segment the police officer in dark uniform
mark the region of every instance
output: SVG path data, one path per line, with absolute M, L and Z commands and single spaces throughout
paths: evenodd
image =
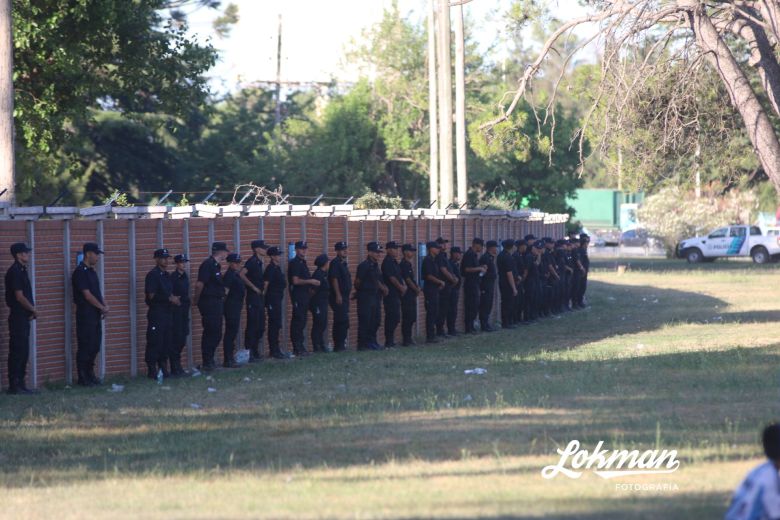
M 479 237 L 472 239 L 472 245 L 464 254 L 461 264 L 461 271 L 464 281 L 464 311 L 465 333 L 476 333 L 474 323 L 478 316 L 480 303 L 480 282 L 487 269 L 487 265 L 480 265 L 480 258 L 483 251 L 484 241 Z
M 514 240 L 508 239 L 502 241 L 502 251 L 497 255 L 496 263 L 498 274 L 498 282 L 501 299 L 501 314 L 502 328 L 514 328 L 514 306 L 517 295 L 516 282 L 516 266 L 512 253 L 514 246 Z
M 489 240 L 486 244 L 486 251 L 480 258 L 480 265 L 485 266 L 485 274 L 482 276 L 480 284 L 480 298 L 479 317 L 481 330 L 487 332 L 494 331 L 489 323 L 490 315 L 492 311 L 495 286 L 498 275 L 496 265 L 496 257 L 498 253 L 498 243 L 493 240 Z
M 335 244 L 336 257 L 330 263 L 328 274 L 330 289 L 329 296 L 331 309 L 333 310 L 333 329 L 332 333 L 334 349 L 337 352 L 346 350 L 346 343 L 349 326 L 349 300 L 352 287 L 352 280 L 347 263 L 347 254 L 348 246 L 346 242 L 340 241 Z
M 378 344 L 376 336 L 378 319 L 380 295 L 386 295 L 389 291 L 381 280 L 379 258 L 382 252 L 382 246 L 376 242 L 368 242 L 367 247 L 367 258 L 358 265 L 355 280 L 356 297 L 358 308 L 358 350 L 382 350 L 382 347 Z
M 573 268 L 571 294 L 571 306 L 572 310 L 578 310 L 577 299 L 578 292 L 580 287 L 581 279 L 584 273 L 584 268 L 580 261 L 580 241 L 579 237 L 575 236 L 570 238 L 571 244 L 571 248 L 570 252 L 571 258 L 571 267 Z
M 527 275 L 525 281 L 525 292 L 526 296 L 525 305 L 525 314 L 528 322 L 535 322 L 541 314 L 543 303 L 542 297 L 541 262 L 541 257 L 544 244 L 542 240 L 535 240 L 531 234 L 530 238 L 526 237 L 526 240 L 531 241 L 531 248 L 525 255 L 525 265 L 527 269 Z
M 567 296 L 571 278 L 571 269 L 568 265 L 568 260 L 567 241 L 559 238 L 555 243 L 555 248 L 554 252 L 556 264 L 556 269 L 560 277 L 558 288 L 556 304 L 557 312 L 560 313 L 570 310 L 567 303 Z
M 553 306 L 555 293 L 559 276 L 556 269 L 553 252 L 554 240 L 550 237 L 544 237 L 542 240 L 544 244 L 542 255 L 541 274 L 542 278 L 543 302 L 542 316 L 548 317 L 553 314 Z
M 436 326 L 438 337 L 446 337 L 445 325 L 449 309 L 453 287 L 458 282 L 451 272 L 451 267 L 447 252 L 447 245 L 450 241 L 439 236 L 436 241 L 440 248 L 440 252 L 436 256 L 436 260 L 440 275 L 445 282 L 445 286 L 439 291 L 439 305 L 438 316 Z
M 227 293 L 224 304 L 225 329 L 223 343 L 223 367 L 228 368 L 238 368 L 241 366 L 234 360 L 235 344 L 239 331 L 241 312 L 244 303 L 246 291 L 246 285 L 240 275 L 242 268 L 240 254 L 232 253 L 227 256 L 228 267 L 222 280 Z
M 102 320 L 109 312 L 108 306 L 104 303 L 99 280 L 95 268 L 103 252 L 96 243 L 86 243 L 83 247 L 83 260 L 77 267 L 72 275 L 73 295 L 76 306 L 77 362 L 78 384 L 82 386 L 92 386 L 99 385 L 100 381 L 94 373 L 94 364 L 101 347 L 102 331 Z
M 584 233 L 580 235 L 580 243 L 578 259 L 582 267 L 582 271 L 576 296 L 576 300 L 575 304 L 577 308 L 585 308 L 584 298 L 587 288 L 587 283 L 590 263 L 587 251 L 590 240 L 588 235 Z
M 461 248 L 457 246 L 453 246 L 450 251 L 450 260 L 449 258 L 450 267 L 449 271 L 457 281 L 451 288 L 449 304 L 447 315 L 447 334 L 454 337 L 458 335 L 456 328 L 456 322 L 460 295 L 462 284 L 462 277 L 460 267 L 463 254 Z
M 435 259 L 440 253 L 441 245 L 435 241 L 429 241 L 426 246 L 428 253 L 423 261 L 422 266 L 423 291 L 425 299 L 426 319 L 426 343 L 436 343 L 437 325 L 440 312 L 439 307 L 441 290 L 446 286 L 444 276 L 441 272 L 439 262 Z
M 512 255 L 515 262 L 516 275 L 516 287 L 518 294 L 515 300 L 514 309 L 514 322 L 517 324 L 523 324 L 526 322 L 524 314 L 525 302 L 524 280 L 527 274 L 524 257 L 527 249 L 527 242 L 523 239 L 515 240 L 515 250 Z
M 284 275 L 281 270 L 280 263 L 281 252 L 278 247 L 272 246 L 267 249 L 266 253 L 269 259 L 269 264 L 264 271 L 263 277 L 266 312 L 268 317 L 268 341 L 271 357 L 278 359 L 293 359 L 294 355 L 280 347 L 279 336 L 282 325 L 283 299 L 286 282 Z
M 395 332 L 401 320 L 401 299 L 405 294 L 407 289 L 402 277 L 401 271 L 398 259 L 399 245 L 394 241 L 388 241 L 385 246 L 386 254 L 381 266 L 381 270 L 384 284 L 388 288 L 388 293 L 384 298 L 385 319 L 384 322 L 385 348 L 390 348 L 395 346 Z
M 172 280 L 167 270 L 169 262 L 170 255 L 167 249 L 163 248 L 155 250 L 153 256 L 156 266 L 146 274 L 144 287 L 145 301 L 148 307 L 147 320 L 145 360 L 147 367 L 147 377 L 154 379 L 160 370 L 165 378 L 170 375 L 167 367 L 173 336 L 173 306 L 180 306 L 180 298 L 173 294 L 173 285 Z
M 401 298 L 401 326 L 402 330 L 403 346 L 411 346 L 415 344 L 412 334 L 413 325 L 416 321 L 417 313 L 417 300 L 421 292 L 414 275 L 413 262 L 415 259 L 416 248 L 410 244 L 404 244 L 402 247 L 403 258 L 399 264 L 402 282 L 406 284 L 406 291 Z
M 264 266 L 262 258 L 267 248 L 264 240 L 255 240 L 250 244 L 254 254 L 246 262 L 240 275 L 246 286 L 246 314 L 245 345 L 250 354 L 249 363 L 256 363 L 262 361 L 261 346 L 265 329 L 265 308 L 263 290 L 263 272 Z
M 179 298 L 180 304 L 172 306 L 172 340 L 170 352 L 171 375 L 175 377 L 186 373 L 181 364 L 181 354 L 187 342 L 187 338 L 190 333 L 190 284 L 187 269 L 188 258 L 180 254 L 174 257 L 175 269 L 170 275 L 172 283 L 172 294 Z
M 300 357 L 308 356 L 310 352 L 305 348 L 305 330 L 312 288 L 319 286 L 319 281 L 312 279 L 310 270 L 306 262 L 305 257 L 308 247 L 306 241 L 297 241 L 295 245 L 295 257 L 288 264 L 288 284 L 290 289 L 292 308 L 292 318 L 290 324 L 290 336 L 294 355 Z
M 326 254 L 321 254 L 316 257 L 315 262 L 316 269 L 312 275 L 313 279 L 319 281 L 320 285 L 315 288 L 311 297 L 309 308 L 312 315 L 312 320 L 311 339 L 314 352 L 332 352 L 332 348 L 327 345 L 325 339 L 325 331 L 327 327 L 328 315 L 328 306 L 330 289 L 328 279 L 328 273 L 330 260 Z
M 10 310 L 8 319 L 9 337 L 8 372 L 9 383 L 8 394 L 32 394 L 37 392 L 26 387 L 26 368 L 29 356 L 30 321 L 38 318 L 33 299 L 32 288 L 27 269 L 29 254 L 32 250 L 23 243 L 16 243 L 11 246 L 10 251 L 14 261 L 5 275 L 5 301 Z
M 225 295 L 221 265 L 229 251 L 224 242 L 213 242 L 211 250 L 211 256 L 202 262 L 199 268 L 193 301 L 193 305 L 197 306 L 200 311 L 203 329 L 201 345 L 203 369 L 209 371 L 216 368 L 214 357 L 217 348 L 222 338 L 223 330 L 224 299 Z

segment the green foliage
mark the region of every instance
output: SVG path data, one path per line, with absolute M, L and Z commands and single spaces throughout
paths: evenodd
M 371 192 L 367 192 L 355 200 L 354 205 L 355 209 L 402 209 L 403 205 L 402 200 L 398 197 L 389 196 Z
M 120 207 L 133 207 L 134 205 L 129 201 L 126 193 L 121 192 L 118 190 L 113 190 L 110 196 L 109 196 L 103 200 L 103 205 L 107 205 L 110 203 L 115 206 Z

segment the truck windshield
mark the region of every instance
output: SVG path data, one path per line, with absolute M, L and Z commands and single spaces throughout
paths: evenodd
M 732 227 L 730 231 L 730 237 L 744 237 L 746 234 L 746 228 L 744 227 Z
M 715 238 L 722 238 L 726 237 L 728 230 L 728 228 L 722 228 L 714 231 L 709 234 L 708 238 L 712 239 Z

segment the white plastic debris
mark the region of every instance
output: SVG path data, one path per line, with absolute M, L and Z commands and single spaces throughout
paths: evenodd
M 473 398 L 472 397 L 470 394 L 468 394 L 463 398 L 463 402 L 467 402 L 472 401 Z
M 248 363 L 250 355 L 249 350 L 247 349 L 244 349 L 237 351 L 234 357 L 236 363 L 240 364 L 244 364 Z
M 212 387 L 208 387 L 207 391 L 210 393 L 214 393 L 218 390 L 217 389 Z
M 211 381 L 213 380 L 213 376 L 209 375 L 205 377 L 207 381 Z
M 464 371 L 464 374 L 469 375 L 482 375 L 488 372 L 485 368 L 478 368 L 480 367 L 472 369 L 468 369 Z
M 125 391 L 124 390 L 124 385 L 114 384 L 112 384 L 111 389 L 110 387 L 109 392 L 117 393 Z
M 198 377 L 202 375 L 200 371 L 197 369 L 195 368 L 192 370 L 191 377 Z
M 247 377 L 244 377 L 243 380 L 245 382 L 251 382 L 251 378 Z
M 203 406 L 197 403 L 191 403 L 190 406 L 193 409 L 201 409 L 202 407 Z

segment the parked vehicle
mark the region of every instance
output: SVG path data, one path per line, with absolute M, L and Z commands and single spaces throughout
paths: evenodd
M 680 242 L 677 247 L 677 256 L 686 259 L 690 263 L 696 263 L 706 261 L 713 261 L 720 257 L 751 257 L 755 263 L 761 264 L 780 259 L 780 235 L 775 228 L 771 228 L 764 232 L 758 226 L 738 225 L 732 225 L 713 230 L 706 236 L 689 238 Z
M 647 247 L 652 248 L 657 246 L 660 242 L 657 238 L 648 234 L 647 230 L 640 228 L 636 228 L 623 232 L 620 238 L 620 245 L 628 247 Z

